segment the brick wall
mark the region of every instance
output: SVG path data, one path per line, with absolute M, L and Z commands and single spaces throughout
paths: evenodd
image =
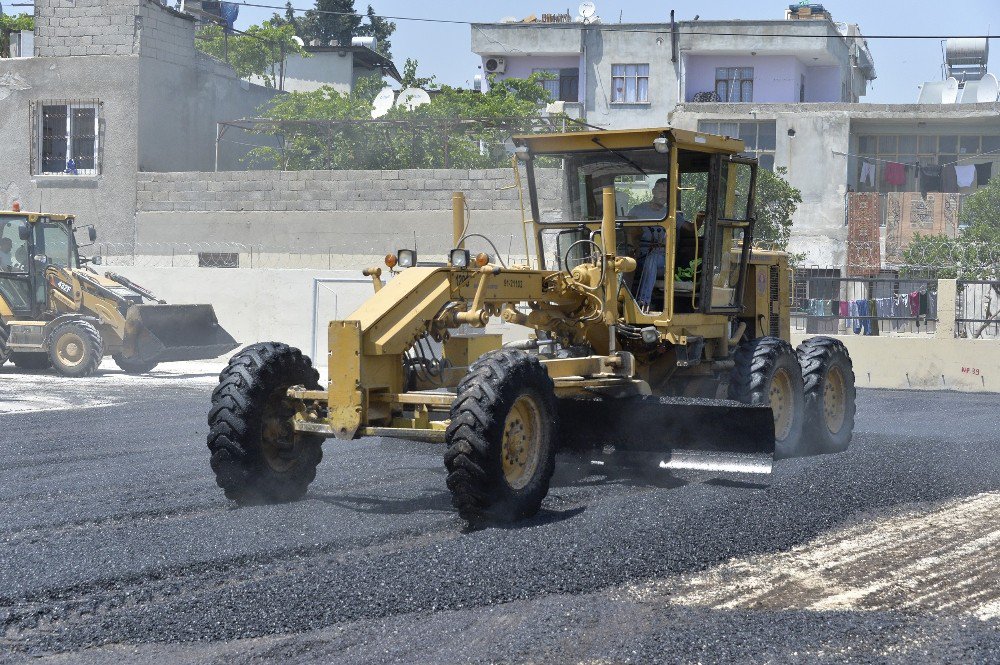
M 139 2 L 147 0 L 37 0 L 35 4 L 35 56 L 46 57 L 100 55 L 130 55 L 136 52 L 136 18 Z
M 137 194 L 138 212 L 256 212 L 393 211 L 450 210 L 452 193 L 458 191 L 465 192 L 471 210 L 509 210 L 519 205 L 512 169 L 469 170 L 465 169 L 437 170 L 335 171 L 247 171 L 196 173 L 140 173 Z M 548 170 L 538 170 L 539 193 L 542 201 L 556 201 L 559 196 L 558 173 Z
M 140 8 L 141 28 L 141 56 L 185 66 L 190 65 L 196 54 L 194 37 L 195 31 L 195 21 L 189 17 L 162 7 L 153 0 L 143 0 Z

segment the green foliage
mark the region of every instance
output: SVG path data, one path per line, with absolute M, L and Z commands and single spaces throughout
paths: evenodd
M 226 37 L 222 28 L 216 25 L 210 25 L 202 28 L 196 41 L 197 47 L 204 52 L 230 64 L 241 78 L 248 78 L 255 75 L 263 78 L 267 86 L 276 88 L 278 73 L 282 55 L 304 54 L 303 49 L 292 39 L 295 34 L 294 26 L 280 19 L 271 19 L 262 24 L 248 27 L 245 35 L 232 34 Z
M 444 86 L 434 94 L 432 103 L 410 111 L 394 106 L 378 123 L 371 120 L 371 102 L 383 84 L 379 76 L 360 78 L 351 95 L 341 94 L 329 87 L 307 93 L 294 93 L 274 98 L 261 112 L 261 116 L 280 121 L 314 121 L 282 124 L 280 132 L 284 139 L 284 150 L 266 147 L 255 149 L 249 157 L 256 165 L 271 164 L 287 170 L 329 169 L 472 168 L 492 168 L 506 166 L 510 159 L 501 143 L 514 132 L 531 131 L 539 106 L 549 98 L 537 77 L 497 81 L 486 94 Z M 416 62 L 409 71 L 416 78 Z M 265 127 L 259 131 L 272 133 L 275 129 Z
M 362 16 L 356 13 L 354 6 L 354 0 L 316 0 L 315 9 L 306 11 L 304 18 L 299 20 L 299 35 L 308 45 L 312 39 L 318 39 L 324 47 L 332 40 L 336 40 L 342 45 L 350 45 L 352 37 L 357 35 L 362 22 Z
M 372 6 L 368 4 L 366 15 L 368 19 L 367 23 L 360 26 L 354 32 L 354 36 L 368 36 L 375 37 L 377 41 L 376 46 L 377 51 L 391 59 L 392 57 L 390 39 L 396 28 L 395 22 L 389 21 L 376 15 Z
M 687 267 L 677 267 L 675 274 L 675 281 L 691 281 L 694 279 L 694 275 L 701 263 L 701 259 L 692 259 Z
M 1000 280 L 1000 175 L 991 179 L 986 186 L 965 199 L 961 213 L 961 222 L 965 229 L 955 238 L 916 234 L 903 253 L 903 264 L 899 270 L 903 276 L 916 275 L 939 279 Z
M 418 61 L 407 57 L 403 68 L 401 86 L 403 89 L 413 87 L 425 89 L 431 89 L 439 87 L 435 84 L 436 77 L 432 76 L 428 77 L 421 77 L 417 75 Z
M 0 14 L 0 51 L 3 57 L 10 57 L 10 34 L 14 32 L 19 32 L 25 30 L 34 30 L 34 18 L 32 14 L 23 14 L 13 15 Z

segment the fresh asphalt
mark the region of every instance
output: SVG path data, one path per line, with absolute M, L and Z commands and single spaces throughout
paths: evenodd
M 392 440 L 331 441 L 307 499 L 293 504 L 237 508 L 226 502 L 208 467 L 205 420 L 214 371 L 189 370 L 133 379 L 109 370 L 83 382 L 19 375 L 7 365 L 0 372 L 0 662 L 412 663 L 417 662 L 1000 662 L 1000 620 L 997 613 L 970 614 L 961 595 L 1000 601 L 1000 559 L 988 558 L 973 574 L 973 584 L 956 583 L 917 610 L 904 601 L 922 582 L 914 580 L 871 607 L 820 609 L 795 600 L 726 606 L 681 602 L 673 591 L 644 595 L 635 591 L 652 584 L 667 588 L 732 561 L 791 555 L 817 539 L 860 524 L 891 524 L 900 514 L 931 514 L 942 505 L 1000 491 L 1000 396 L 861 390 L 855 440 L 848 454 L 779 462 L 770 483 L 675 477 L 661 471 L 597 467 L 575 458 L 561 458 L 553 487 L 538 517 L 515 527 L 467 531 L 449 506 L 440 446 Z M 996 550 L 998 514 L 982 542 Z

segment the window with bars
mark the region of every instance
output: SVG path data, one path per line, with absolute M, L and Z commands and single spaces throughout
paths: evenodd
M 745 154 L 757 158 L 761 167 L 770 171 L 774 171 L 774 158 L 776 142 L 776 122 L 772 121 L 725 122 L 715 121 L 698 121 L 698 131 L 700 132 L 736 138 L 743 140 L 745 145 Z
M 33 175 L 97 175 L 99 171 L 99 155 L 100 101 L 73 101 L 45 101 L 35 103 L 33 112 L 35 135 L 35 158 L 32 165 Z
M 721 102 L 753 102 L 753 89 L 754 67 L 721 67 L 716 69 L 715 90 Z
M 612 64 L 612 103 L 649 103 L 649 64 Z

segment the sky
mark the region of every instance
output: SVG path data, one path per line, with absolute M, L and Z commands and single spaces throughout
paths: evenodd
M 1000 0 L 910 0 L 824 0 L 823 4 L 837 22 L 857 23 L 864 35 L 933 34 L 961 36 L 1000 33 Z M 417 59 L 420 75 L 435 75 L 439 83 L 467 87 L 479 70 L 480 59 L 470 51 L 471 31 L 469 25 L 432 23 L 396 20 L 397 27 L 391 41 L 394 60 L 400 70 L 407 57 Z M 869 93 L 861 101 L 873 103 L 916 103 L 919 83 L 941 79 L 942 48 L 938 40 L 872 40 L 868 42 L 875 61 L 878 78 L 869 84 Z M 626 22 L 662 22 L 668 20 L 670 9 L 675 10 L 677 20 L 689 20 L 698 14 L 702 20 L 747 19 L 781 20 L 790 1 L 768 0 L 694 0 L 669 3 L 595 1 L 598 14 L 605 23 Z M 495 22 L 506 16 L 524 17 L 533 14 L 568 12 L 575 16 L 579 2 L 562 0 L 513 0 L 471 3 L 466 0 L 443 0 L 420 2 L 409 0 L 369 0 L 377 14 L 479 22 Z M 242 28 L 269 18 L 275 11 L 243 6 L 236 27 Z M 994 57 L 989 70 L 1000 75 L 1000 39 L 991 40 Z M 293 0 L 293 7 L 307 9 L 314 6 L 313 0 Z M 247 0 L 257 4 L 284 5 L 284 0 Z M 356 0 L 355 7 L 363 12 L 369 2 Z

